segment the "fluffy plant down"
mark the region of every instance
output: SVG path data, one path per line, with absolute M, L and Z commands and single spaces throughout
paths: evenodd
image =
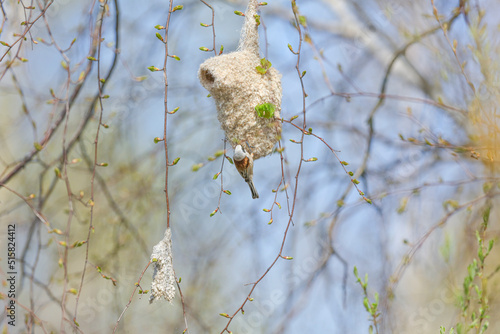
M 282 95 L 281 74 L 273 67 L 267 68 L 264 74 L 258 72 L 256 68 L 261 65 L 259 43 L 257 10 L 259 6 L 257 0 L 250 0 L 245 15 L 245 21 L 237 51 L 210 58 L 200 65 L 198 74 L 201 84 L 208 90 L 215 101 L 218 114 L 218 119 L 225 134 L 233 149 L 239 144 L 250 147 L 254 160 L 272 153 L 274 147 L 281 135 L 281 123 L 278 119 L 280 115 Z M 258 116 L 255 107 L 265 104 L 274 104 L 274 115 L 268 118 Z
M 168 227 L 165 232 L 164 237 L 157 245 L 153 247 L 153 251 L 151 255 L 151 259 L 154 269 L 153 279 L 151 287 L 151 293 L 149 301 L 151 303 L 156 300 L 163 298 L 171 302 L 175 296 L 176 286 L 175 276 L 173 268 L 172 253 L 171 231 Z

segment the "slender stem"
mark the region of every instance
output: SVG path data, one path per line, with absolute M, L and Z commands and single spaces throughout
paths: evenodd
M 168 108 L 167 104 L 168 98 L 168 86 L 167 63 L 169 54 L 168 51 L 168 33 L 170 21 L 173 5 L 173 0 L 169 0 L 169 9 L 165 26 L 165 35 L 164 39 L 165 49 L 165 53 L 163 69 L 165 87 L 164 92 L 164 131 L 163 140 L 164 146 L 166 167 L 165 170 L 165 190 L 167 213 L 167 228 L 170 228 L 170 204 L 168 192 L 168 182 L 169 164 L 168 149 L 167 136 L 168 114 Z

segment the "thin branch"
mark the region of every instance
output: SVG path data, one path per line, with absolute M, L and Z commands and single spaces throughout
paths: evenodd
M 112 333 L 115 333 L 122 318 L 125 313 L 129 307 L 132 301 L 136 291 L 140 286 L 140 283 L 146 271 L 149 267 L 152 262 L 150 260 L 139 277 L 138 281 L 135 284 L 135 288 L 134 288 L 127 304 L 125 307 L 117 320 Z
M 169 114 L 168 107 L 168 84 L 167 63 L 169 55 L 168 50 L 168 33 L 173 5 L 173 0 L 169 0 L 169 8 L 165 28 L 164 44 L 165 46 L 165 53 L 163 69 L 164 81 L 165 88 L 164 89 L 164 132 L 163 137 L 165 157 L 165 189 L 164 187 L 165 194 L 167 213 L 167 228 L 170 228 L 170 203 L 168 191 L 169 162 L 168 151 L 167 135 L 168 115 Z
M 491 195 L 485 194 L 465 203 L 458 206 L 448 213 L 435 224 L 425 232 L 423 236 L 416 242 L 406 254 L 403 258 L 400 264 L 391 277 L 391 282 L 388 288 L 388 292 L 390 296 L 394 294 L 398 284 L 401 280 L 406 270 L 411 263 L 413 258 L 418 250 L 422 247 L 425 242 L 429 237 L 436 229 L 440 228 L 446 224 L 451 217 L 465 209 L 467 209 L 481 201 L 489 197 Z
M 239 308 L 231 315 L 227 315 L 228 321 L 226 325 L 220 333 L 221 334 L 225 332 L 230 333 L 229 328 L 230 324 L 239 312 L 243 312 L 244 307 L 249 300 L 251 300 L 251 296 L 257 286 L 271 270 L 280 258 L 288 260 L 292 259 L 291 257 L 283 255 L 284 247 L 290 227 L 292 226 L 297 200 L 299 176 L 304 159 L 303 152 L 303 140 L 305 135 L 303 131 L 301 138 L 301 156 L 295 177 L 295 186 L 291 209 L 289 213 L 289 218 L 284 233 L 279 251 L 275 258 L 263 274 L 255 282 L 248 284 L 252 286 L 247 296 Z M 300 63 L 303 37 L 299 22 L 299 17 L 298 8 L 296 5 L 295 1 L 292 1 L 292 11 L 293 9 L 296 24 L 296 28 L 298 32 L 299 42 L 298 48 L 296 54 L 297 56 L 296 69 L 299 78 L 302 91 L 302 95 L 303 127 L 306 128 L 306 96 L 305 87 L 300 69 Z
M 54 2 L 54 0 L 51 0 L 41 11 L 41 13 L 31 22 L 26 22 L 26 27 L 23 33 L 10 45 L 8 47 L 7 51 L 0 58 L 1 63 L 5 57 L 15 45 L 19 42 L 19 46 L 15 56 L 10 62 L 8 62 L 4 70 L 0 75 L 0 81 L 1 81 L 8 69 L 12 66 L 13 62 L 17 59 L 26 34 L 30 31 L 33 26 L 40 18 L 45 16 L 45 14 L 48 9 Z M 3 10 L 3 2 L 2 4 L 2 12 Z M 4 13 L 4 19 L 5 17 L 5 11 Z
M 94 229 L 93 223 L 94 219 L 95 189 L 94 185 L 96 177 L 98 164 L 97 160 L 98 154 L 98 146 L 100 130 L 102 125 L 102 121 L 104 109 L 102 102 L 103 92 L 105 85 L 116 65 L 118 56 L 117 52 L 114 53 L 113 62 L 103 82 L 101 78 L 100 66 L 102 38 L 102 29 L 107 6 L 107 0 L 102 6 L 101 14 L 101 18 L 99 19 L 97 52 L 97 80 L 98 92 L 96 96 L 99 102 L 100 110 L 99 120 L 97 125 L 97 129 L 94 142 L 94 156 L 92 168 L 92 174 L 90 182 L 91 186 L 90 197 L 90 217 L 89 226 L 86 239 L 85 259 L 81 276 L 80 285 L 76 299 L 73 322 L 77 323 L 78 308 L 81 295 L 83 288 L 87 265 L 89 260 L 90 238 L 91 234 Z M 114 0 L 115 10 L 115 24 L 114 28 L 115 34 L 115 46 L 117 50 L 119 47 L 119 42 L 120 12 L 117 0 Z M 94 103 L 90 104 L 93 108 Z
M 214 8 L 203 0 L 200 0 L 201 2 L 211 9 L 212 13 L 212 21 L 210 25 L 212 27 L 213 41 L 213 49 L 215 56 L 217 56 L 216 45 L 216 41 L 215 22 L 215 12 Z

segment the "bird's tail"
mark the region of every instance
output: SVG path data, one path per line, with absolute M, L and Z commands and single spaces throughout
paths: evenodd
M 254 199 L 259 198 L 258 192 L 257 191 L 252 180 L 251 179 L 247 181 L 248 184 L 252 194 L 252 198 Z

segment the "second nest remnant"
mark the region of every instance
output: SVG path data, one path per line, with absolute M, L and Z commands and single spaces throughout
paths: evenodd
M 280 115 L 282 95 L 281 80 L 281 75 L 275 68 L 266 66 L 268 62 L 260 59 L 258 30 L 259 20 L 257 13 L 258 4 L 257 0 L 250 0 L 245 16 L 245 21 L 237 51 L 208 59 L 200 67 L 198 75 L 201 83 L 210 93 L 215 100 L 218 113 L 218 119 L 227 138 L 234 149 L 239 144 L 251 150 L 254 160 L 272 153 L 274 147 L 281 135 L 281 126 Z M 261 116 L 257 114 L 256 108 L 273 112 L 273 114 Z M 257 68 L 261 69 L 260 73 Z

